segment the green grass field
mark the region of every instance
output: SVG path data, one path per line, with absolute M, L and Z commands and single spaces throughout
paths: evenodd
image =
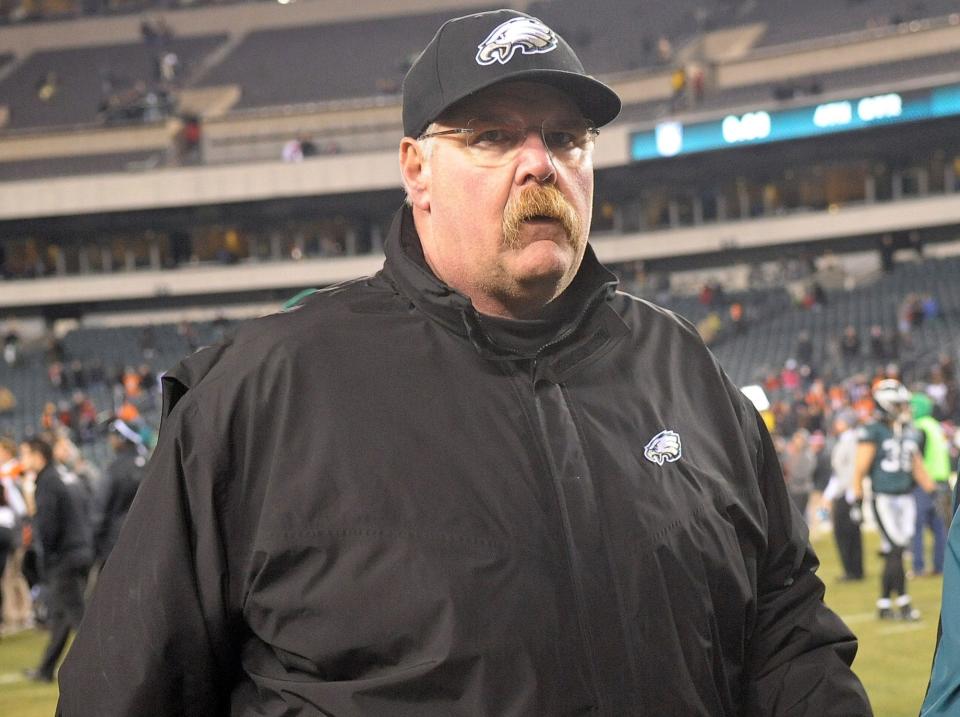
M 915 604 L 924 614 L 919 623 L 878 622 L 875 618 L 875 603 L 880 560 L 876 555 L 877 535 L 867 534 L 867 568 L 871 576 L 862 583 L 837 583 L 840 572 L 831 536 L 821 536 L 814 541 L 822 563 L 819 573 L 827 585 L 826 602 L 845 619 L 860 639 L 860 649 L 854 668 L 865 684 L 877 717 L 916 717 L 926 688 L 936 633 L 942 582 L 939 578 L 922 578 L 911 581 L 910 588 Z M 53 717 L 57 697 L 56 686 L 37 685 L 20 677 L 22 668 L 34 665 L 45 643 L 46 633 L 31 631 L 3 638 L 0 642 L 0 715 L 12 717 Z

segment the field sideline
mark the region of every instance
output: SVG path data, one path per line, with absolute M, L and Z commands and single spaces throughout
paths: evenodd
M 915 603 L 924 615 L 919 623 L 879 622 L 875 619 L 875 603 L 880 560 L 876 555 L 876 534 L 867 534 L 866 561 L 869 576 L 863 583 L 837 583 L 840 572 L 831 536 L 827 534 L 816 538 L 814 543 L 822 563 L 819 574 L 827 585 L 826 602 L 844 618 L 860 639 L 860 649 L 854 668 L 865 684 L 877 717 L 916 717 L 926 688 L 935 640 L 941 593 L 940 577 L 914 579 L 909 586 Z M 22 668 L 33 665 L 45 644 L 46 633 L 32 631 L 3 638 L 0 642 L 0 714 L 15 717 L 53 717 L 57 693 L 55 686 L 38 685 L 25 681 L 21 675 Z

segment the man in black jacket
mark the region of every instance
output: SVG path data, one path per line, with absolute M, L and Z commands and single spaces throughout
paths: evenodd
M 769 436 L 751 405 L 725 376 L 692 328 L 675 315 L 622 293 L 587 244 L 593 193 L 593 151 L 598 129 L 616 116 L 621 102 L 608 87 L 588 76 L 563 38 L 536 18 L 507 10 L 455 19 L 441 28 L 405 78 L 400 166 L 409 201 L 393 221 L 380 274 L 317 293 L 292 310 L 244 325 L 231 339 L 193 355 L 167 375 L 160 442 L 61 676 L 61 715 L 329 715 L 344 716 L 557 715 L 869 715 L 868 699 L 850 668 L 857 641 L 826 606 L 802 518 L 791 506 Z
M 94 522 L 94 537 L 95 555 L 98 562 L 105 562 L 112 550 L 143 477 L 146 450 L 143 441 L 135 426 L 119 418 L 115 418 L 108 423 L 108 440 L 116 456 L 108 468 L 97 493 L 97 512 Z
M 40 555 L 41 575 L 48 588 L 47 594 L 49 617 L 50 639 L 37 668 L 28 673 L 32 679 L 45 682 L 53 681 L 56 664 L 67 642 L 71 630 L 79 626 L 83 613 L 83 595 L 86 579 L 92 560 L 92 536 L 84 490 L 78 481 L 71 484 L 64 481 L 53 460 L 52 446 L 40 438 L 31 438 L 20 445 L 20 459 L 24 470 L 35 472 L 35 496 L 36 512 L 33 518 L 33 531 Z

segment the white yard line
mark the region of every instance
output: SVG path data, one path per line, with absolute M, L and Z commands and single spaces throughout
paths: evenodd
M 905 623 L 884 628 L 878 629 L 877 633 L 881 635 L 887 635 L 903 633 L 924 629 L 928 627 L 921 622 L 912 622 L 910 623 Z
M 860 613 L 849 615 L 840 615 L 841 619 L 847 624 L 855 624 L 877 620 L 877 612 L 870 612 Z

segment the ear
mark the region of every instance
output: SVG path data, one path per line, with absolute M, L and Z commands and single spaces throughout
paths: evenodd
M 404 137 L 401 142 L 399 150 L 399 163 L 404 186 L 412 206 L 423 211 L 429 211 L 430 205 L 430 167 L 420 144 L 412 138 Z

